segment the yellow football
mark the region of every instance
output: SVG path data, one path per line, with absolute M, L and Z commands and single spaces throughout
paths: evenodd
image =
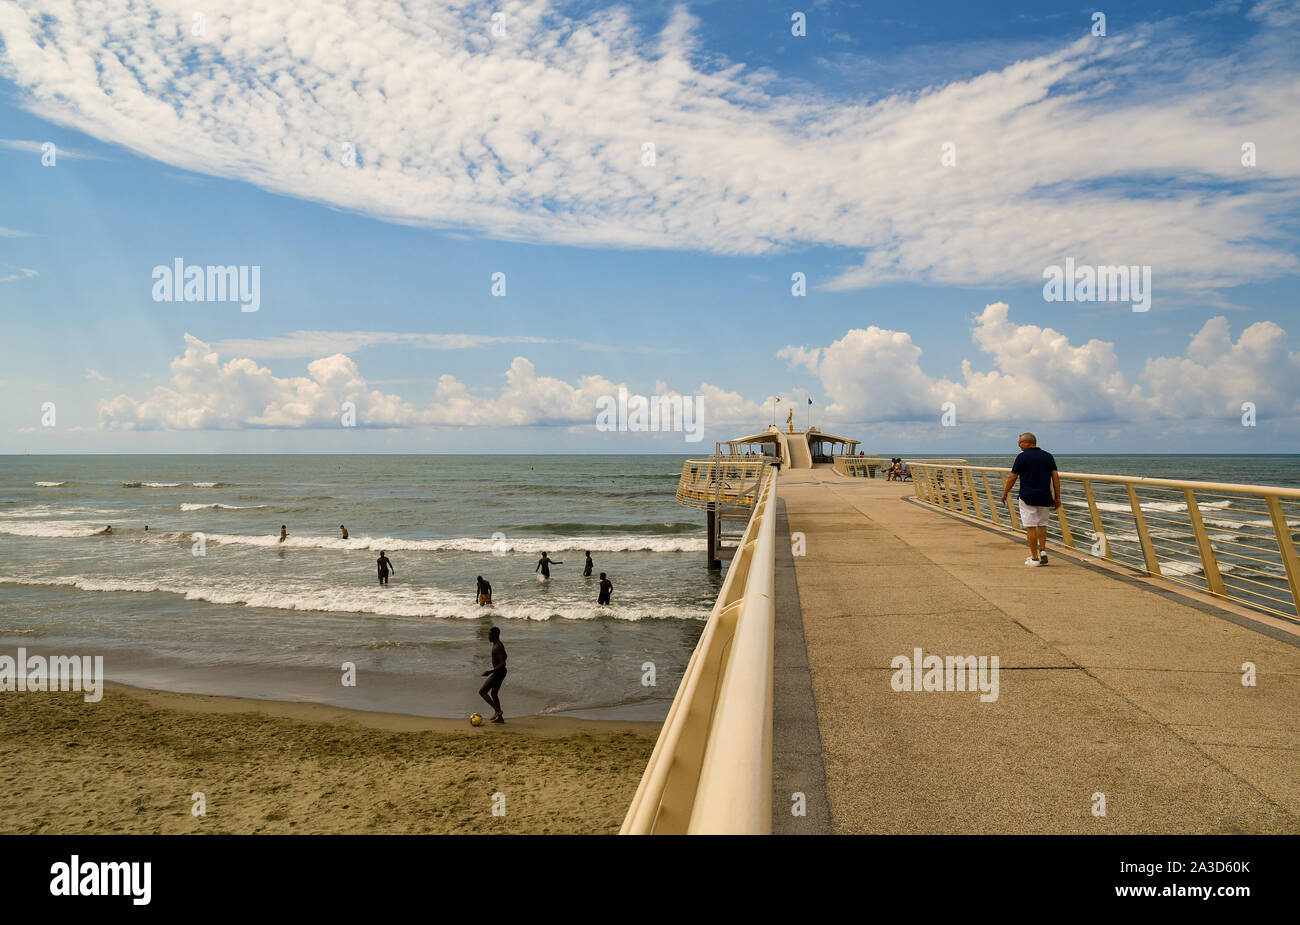
M 478 726 L 482 724 L 483 720 L 482 716 L 477 713 L 473 713 L 470 718 L 471 725 Z

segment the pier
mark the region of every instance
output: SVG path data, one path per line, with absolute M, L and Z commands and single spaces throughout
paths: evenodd
M 771 561 L 745 561 L 745 593 L 723 601 L 710 675 L 684 682 L 623 832 L 935 833 L 1297 833 L 1300 825 L 1300 625 L 1282 607 L 1227 599 L 1231 589 L 1205 581 L 1204 591 L 1169 579 L 1151 538 L 1139 543 L 1138 565 L 1155 565 L 1146 575 L 1084 540 L 1078 524 L 1066 550 L 1060 529 L 1052 531 L 1049 566 L 1028 569 L 1023 535 L 991 516 L 1001 483 L 984 492 L 985 473 L 949 465 L 947 480 L 912 463 L 917 484 L 851 476 L 830 465 L 771 472 L 772 502 L 756 506 L 741 547 L 759 553 L 764 531 L 772 532 Z M 899 658 L 998 657 L 996 700 L 973 689 L 898 689 Z M 676 750 L 666 738 L 687 711 L 695 715 L 691 750 Z M 771 639 L 770 654 L 752 643 L 745 655 L 726 640 L 732 634 Z M 1282 562 L 1291 539 L 1285 516 L 1277 540 Z M 730 793 L 731 809 L 718 805 L 718 793 Z M 989 505 L 976 510 L 973 495 L 985 496 Z M 1265 508 L 1294 501 L 1260 499 Z M 770 658 L 762 672 L 751 661 Z

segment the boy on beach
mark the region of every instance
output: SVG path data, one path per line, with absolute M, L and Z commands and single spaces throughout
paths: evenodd
M 606 577 L 606 573 L 602 572 L 600 578 L 598 605 L 609 605 L 611 602 L 612 588 L 612 582 Z
M 593 560 L 589 551 L 585 552 L 585 562 L 583 574 L 584 577 L 590 577 L 592 574 L 594 565 Z
M 1036 567 L 1046 565 L 1048 560 L 1046 550 L 1047 528 L 1053 508 L 1059 511 L 1061 504 L 1060 480 L 1055 459 L 1051 454 L 1038 448 L 1035 434 L 1027 432 L 1020 435 L 1018 441 L 1021 451 L 1012 465 L 1012 474 L 1003 491 L 1001 501 L 1006 504 L 1008 493 L 1020 477 L 1019 506 L 1020 519 L 1025 529 L 1030 556 L 1025 562 L 1026 566 Z
M 480 575 L 477 579 L 476 599 L 479 606 L 491 605 L 492 591 L 491 584 Z
M 500 629 L 494 626 L 490 629 L 489 638 L 492 644 L 491 654 L 492 668 L 482 674 L 488 679 L 479 690 L 480 695 L 496 712 L 489 721 L 495 723 L 504 723 L 503 713 L 498 696 L 500 687 L 507 673 L 506 666 L 507 653 L 500 639 Z
M 377 561 L 378 574 L 379 584 L 387 586 L 388 582 L 390 571 L 395 575 L 395 569 L 386 555 L 386 551 L 381 551 L 381 554 Z

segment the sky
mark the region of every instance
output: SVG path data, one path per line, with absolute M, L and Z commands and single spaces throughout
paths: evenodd
M 1011 452 L 1024 429 L 1053 451 L 1080 453 L 1300 453 L 1300 2 L 1107 3 L 1103 11 L 1060 2 L 869 2 L 403 3 L 396 0 L 18 0 L 0 5 L 0 453 L 698 453 L 790 414 L 882 454 Z M 699 427 L 603 428 L 596 409 L 620 393 L 680 398 L 697 411 Z M 246 286 L 226 288 L 225 266 Z

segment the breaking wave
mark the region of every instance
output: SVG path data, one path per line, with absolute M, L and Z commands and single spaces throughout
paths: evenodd
M 432 589 L 378 588 L 371 587 L 262 589 L 232 586 L 227 588 L 192 586 L 164 580 L 147 580 L 73 575 L 39 578 L 0 575 L 0 584 L 68 587 L 91 592 L 164 593 L 177 595 L 192 601 L 298 611 L 365 614 L 436 619 L 509 619 L 544 621 L 553 619 L 584 620 L 607 618 L 633 622 L 648 619 L 707 620 L 709 608 L 637 604 L 605 606 L 578 602 L 551 604 L 545 602 L 499 603 L 483 609 L 466 600 L 466 596 Z
M 346 540 L 336 536 L 290 536 L 281 544 L 278 534 L 252 535 L 208 534 L 207 541 L 220 544 L 286 548 L 315 548 L 345 550 L 366 550 L 500 553 L 581 552 L 585 550 L 604 552 L 700 552 L 706 549 L 706 540 L 702 537 L 623 535 L 585 538 L 577 537 L 507 537 L 499 541 L 489 536 L 461 537 L 423 540 L 388 537 L 352 537 Z

